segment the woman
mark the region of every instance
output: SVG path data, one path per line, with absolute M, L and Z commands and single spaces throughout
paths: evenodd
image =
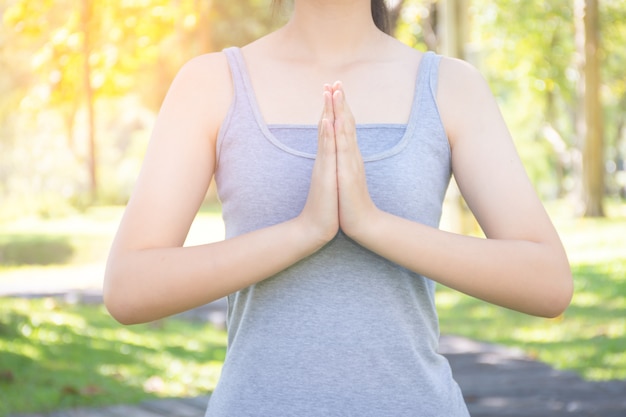
M 194 58 L 181 69 L 163 103 L 139 179 L 112 248 L 105 278 L 105 302 L 112 315 L 122 323 L 147 322 L 229 296 L 229 348 L 222 375 L 208 407 L 207 416 L 353 416 L 407 415 L 416 416 L 467 416 L 467 410 L 445 359 L 437 353 L 438 329 L 434 300 L 434 281 L 484 300 L 533 315 L 555 317 L 567 307 L 572 293 L 571 273 L 560 240 L 526 176 L 493 97 L 481 76 L 464 62 L 410 49 L 382 32 L 381 0 L 295 0 L 292 19 L 281 29 L 246 46 Z M 187 248 L 181 246 L 214 174 L 223 208 L 227 239 L 222 242 Z M 437 230 L 442 201 L 451 173 L 488 238 L 468 237 Z

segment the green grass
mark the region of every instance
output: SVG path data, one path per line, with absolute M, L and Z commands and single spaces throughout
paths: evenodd
M 123 212 L 122 207 L 92 207 L 80 215 L 72 215 L 54 219 L 31 217 L 0 224 L 0 285 L 2 282 L 2 272 L 21 268 L 71 266 L 97 263 L 100 264 L 104 262 Z M 208 204 L 202 207 L 189 233 L 187 244 L 200 244 L 221 239 L 223 235 L 223 227 L 221 223 L 219 206 L 215 204 Z
M 610 219 L 577 219 L 567 215 L 563 205 L 549 207 L 569 256 L 574 276 L 575 292 L 571 305 L 562 316 L 556 319 L 545 319 L 532 317 L 491 305 L 442 287 L 438 291 L 437 299 L 442 333 L 456 334 L 472 338 L 521 348 L 530 355 L 559 369 L 573 370 L 589 380 L 626 379 L 626 284 L 626 204 L 609 205 Z
M 0 417 L 9 413 L 50 411 L 66 407 L 132 403 L 155 397 L 188 396 L 205 394 L 214 388 L 225 353 L 226 333 L 207 324 L 169 319 L 146 325 L 126 327 L 115 322 L 102 306 L 70 305 L 51 299 L 15 299 L 0 297 Z M 31 217 L 0 224 L 0 285 L 13 285 L 18 280 L 31 279 L 35 288 L 49 278 L 56 280 L 61 288 L 78 284 L 76 274 L 66 273 L 84 265 L 101 265 L 105 259 L 122 213 L 121 207 L 95 207 L 82 214 L 50 219 Z M 220 239 L 219 212 L 214 207 L 203 207 L 189 234 L 188 245 Z M 94 284 L 102 277 L 84 277 Z
M 55 266 L 85 264 L 102 262 L 106 255 L 122 212 L 119 207 L 98 207 L 90 209 L 83 215 L 73 215 L 66 217 L 54 219 L 45 219 L 34 217 L 29 217 L 7 223 L 0 224 L 0 273 L 10 269 L 37 266 Z
M 101 306 L 68 305 L 48 298 L 35 300 L 0 298 L 0 417 L 9 413 L 46 411 L 72 406 L 138 402 L 147 398 L 204 394 L 215 386 L 225 351 L 226 334 L 208 325 L 169 319 L 152 324 L 127 327 L 117 324 Z M 575 295 L 570 307 L 563 316 L 552 320 L 531 317 L 484 303 L 442 287 L 437 296 L 442 332 L 520 348 L 529 354 L 558 368 L 576 371 L 589 380 L 626 379 L 626 231 L 626 204 L 609 204 L 610 219 L 578 219 L 571 216 L 569 207 L 561 203 L 548 207 L 567 249 L 575 276 Z M 15 262 L 0 267 L 0 286 L 15 269 L 37 273 L 44 268 L 56 268 L 103 261 L 121 213 L 120 208 L 101 208 L 88 211 L 85 215 L 53 220 L 30 219 L 0 226 L 0 246 L 9 243 L 30 246 L 37 255 L 52 252 L 52 261 L 12 256 Z M 218 239 L 221 232 L 216 224 L 220 221 L 214 209 L 202 211 L 192 229 L 188 242 L 192 244 Z
M 225 353 L 225 332 L 206 324 L 194 323 L 177 319 L 168 319 L 150 324 L 127 327 L 118 324 L 108 315 L 102 306 L 69 305 L 52 299 L 22 299 L 0 298 L 0 417 L 10 413 L 47 411 L 74 406 L 93 406 L 117 403 L 133 403 L 156 397 L 204 395 L 215 387 Z

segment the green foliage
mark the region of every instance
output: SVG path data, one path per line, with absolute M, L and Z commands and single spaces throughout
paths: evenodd
M 623 98 L 626 94 L 626 80 L 623 75 L 623 69 L 626 64 L 626 53 L 624 53 L 624 44 L 626 41 L 626 8 L 623 1 L 619 0 L 604 0 L 600 2 L 602 11 L 600 24 L 602 28 L 602 43 L 603 49 L 602 53 L 603 69 L 602 77 L 608 88 L 606 92 L 607 96 L 607 100 L 611 105 L 615 99 Z
M 410 46 L 419 50 L 424 51 L 431 49 L 427 44 L 431 43 L 427 40 L 435 35 L 435 28 L 431 27 L 431 23 L 433 16 L 431 16 L 433 9 L 432 5 L 433 1 L 428 0 L 420 1 L 406 1 L 406 0 L 397 23 L 396 32 L 394 36 L 401 41 Z
M 148 6 L 142 1 L 109 2 L 85 1 L 76 6 L 75 2 L 62 1 L 50 2 L 37 2 L 18 0 L 5 11 L 3 18 L 4 24 L 22 37 L 23 41 L 34 53 L 31 63 L 33 67 L 41 76 L 41 82 L 49 88 L 48 105 L 55 107 L 80 102 L 83 88 L 82 83 L 85 52 L 92 72 L 91 85 L 99 96 L 119 96 L 131 90 L 142 66 L 155 62 L 160 42 L 174 31 L 175 19 L 179 14 L 172 2 L 165 0 L 152 0 Z M 181 9 L 189 8 L 188 0 Z
M 489 1 L 473 0 L 472 40 L 478 49 L 478 64 L 501 103 L 503 112 L 522 155 L 532 154 L 532 158 L 524 158 L 524 162 L 537 189 L 541 191 L 543 196 L 553 198 L 573 190 L 573 181 L 565 182 L 568 176 L 575 174 L 574 150 L 577 146 L 575 119 L 578 104 L 577 91 L 578 70 L 576 66 L 575 25 L 571 0 L 561 0 L 552 2 L 508 0 Z M 528 152 L 525 148 L 542 149 L 542 154 Z M 556 134 L 548 138 L 544 132 L 547 127 Z M 537 141 L 549 146 L 536 146 Z M 555 172 L 560 172 L 560 176 L 554 177 Z
M 283 23 L 287 13 L 273 12 L 270 0 L 247 0 L 209 3 L 192 0 L 132 0 L 121 2 L 84 2 L 56 1 L 0 0 L 3 24 L 0 28 L 0 64 L 5 63 L 0 83 L 0 190 L 9 205 L 28 205 L 29 212 L 50 211 L 50 205 L 24 201 L 37 195 L 83 205 L 89 186 L 86 164 L 88 157 L 88 127 L 85 113 L 84 72 L 87 61 L 91 74 L 90 84 L 95 93 L 97 162 L 100 167 L 100 203 L 124 203 L 128 197 L 130 185 L 136 176 L 142 153 L 136 147 L 144 148 L 152 123 L 143 114 L 145 109 L 156 112 L 178 68 L 192 56 L 232 45 L 242 45 L 266 33 Z M 576 83 L 579 78 L 574 40 L 575 21 L 572 1 L 471 0 L 470 5 L 471 30 L 468 59 L 480 67 L 496 94 L 522 154 L 533 156 L 524 160 L 538 189 L 548 198 L 573 190 L 579 175 L 575 118 L 578 103 Z M 603 101 L 605 105 L 606 156 L 609 161 L 608 190 L 614 194 L 626 189 L 626 174 L 619 170 L 626 156 L 626 82 L 622 72 L 626 61 L 626 8 L 621 0 L 601 1 Z M 436 9 L 432 0 L 405 0 L 396 35 L 407 44 L 422 50 L 436 44 Z M 42 158 L 51 160 L 41 164 L 28 163 Z M 555 134 L 547 137 L 546 128 Z
M 0 298 L 0 416 L 20 412 L 42 412 L 76 406 L 94 406 L 137 402 L 156 397 L 204 395 L 215 387 L 225 354 L 225 333 L 208 325 L 173 319 L 125 328 L 115 322 L 101 306 L 84 306 L 67 304 L 53 299 L 22 299 Z
M 3 21 L 7 35 L 19 35 L 20 46 L 31 51 L 31 66 L 39 76 L 37 93 L 42 101 L 35 104 L 59 109 L 69 106 L 72 113 L 76 111 L 84 98 L 83 81 L 86 54 L 91 73 L 91 85 L 98 98 L 119 97 L 134 91 L 147 75 L 165 71 L 167 85 L 182 63 L 194 56 L 235 44 L 242 45 L 266 33 L 279 22 L 272 14 L 269 1 L 255 0 L 232 2 L 217 2 L 213 6 L 193 0 L 160 0 L 112 2 L 82 1 L 77 8 L 76 3 L 68 0 L 37 2 L 26 0 L 16 0 L 4 11 Z M 161 87 L 152 83 L 151 88 Z
M 539 0 L 470 0 L 469 5 L 470 29 L 466 58 L 480 69 L 487 79 L 501 105 L 504 114 L 536 187 L 547 198 L 558 197 L 576 191 L 580 178 L 580 155 L 581 145 L 576 126 L 577 113 L 580 109 L 578 85 L 580 78 L 580 63 L 575 44 L 577 23 L 572 0 L 543 1 Z M 620 0 L 602 0 L 600 4 L 601 49 L 597 52 L 601 58 L 602 78 L 602 99 L 604 107 L 604 134 L 606 158 L 610 162 L 606 179 L 608 192 L 613 195 L 626 192 L 626 171 L 620 169 L 626 157 L 626 79 L 623 74 L 626 58 L 626 4 Z M 425 49 L 427 44 L 437 44 L 431 39 L 436 33 L 430 25 L 437 24 L 436 8 L 432 8 L 433 0 L 406 0 L 397 34 L 398 38 L 419 49 Z M 538 141 L 549 146 L 537 145 Z
M 28 201 L 32 196 L 53 195 L 80 206 L 90 195 L 90 131 L 95 132 L 95 156 L 100 180 L 97 203 L 123 203 L 128 199 L 130 184 L 135 180 L 142 155 L 137 146 L 145 147 L 154 116 L 174 76 L 183 63 L 194 56 L 235 44 L 242 45 L 267 32 L 282 20 L 274 17 L 268 0 L 251 0 L 232 2 L 208 2 L 192 0 L 131 0 L 120 2 L 104 2 L 85 0 L 77 3 L 68 0 L 35 2 L 28 0 L 0 0 L 1 23 L 0 28 L 0 63 L 8 63 L 0 79 L 0 191 L 5 199 L 2 205 L 17 205 L 31 213 L 40 211 L 41 201 Z M 86 85 L 93 91 L 92 104 L 95 110 L 95 126 L 85 114 L 89 97 Z M 0 208 L 0 217 L 8 217 L 7 208 Z M 48 158 L 48 163 L 31 163 Z M 30 148 L 39 151 L 29 156 Z

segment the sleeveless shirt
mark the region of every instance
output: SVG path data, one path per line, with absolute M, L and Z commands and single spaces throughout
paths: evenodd
M 228 348 L 220 379 L 209 401 L 206 417 L 283 416 L 415 416 L 464 417 L 469 415 L 460 390 L 453 378 L 447 360 L 437 352 L 439 331 L 434 299 L 434 282 L 387 260 L 357 244 L 340 231 L 326 246 L 274 276 L 228 296 Z M 260 112 L 241 51 L 237 48 L 224 49 L 231 70 L 234 92 L 232 104 L 218 134 L 216 180 L 227 239 L 294 218 L 301 212 L 307 198 L 317 143 L 317 126 L 299 125 L 266 125 Z M 358 143 L 365 162 L 367 184 L 372 199 L 380 210 L 434 227 L 438 226 L 445 192 L 451 176 L 450 148 L 435 102 L 440 57 L 431 52 L 423 55 L 418 71 L 410 118 L 406 125 L 386 124 L 357 125 Z

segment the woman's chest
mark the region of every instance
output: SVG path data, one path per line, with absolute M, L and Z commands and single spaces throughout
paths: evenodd
M 223 213 L 228 235 L 236 235 L 289 220 L 298 215 L 304 206 L 309 192 L 315 155 L 305 153 L 316 149 L 298 148 L 297 143 L 292 145 L 304 153 L 299 155 L 295 150 L 281 147 L 290 142 L 284 137 L 278 145 L 265 137 L 231 138 L 238 150 L 226 148 L 222 153 L 216 177 L 219 196 L 223 206 Z M 368 190 L 373 201 L 380 209 L 402 217 L 434 226 L 438 224 L 443 199 L 450 177 L 449 156 L 445 147 L 429 145 L 429 141 L 421 141 L 417 132 L 406 132 L 383 127 L 362 129 L 366 132 L 361 134 L 360 143 L 371 143 L 372 149 L 362 145 Z M 307 142 L 312 140 L 292 134 L 290 140 Z M 383 146 L 375 141 L 378 137 L 382 143 L 387 135 L 390 142 Z M 295 132 L 299 129 L 286 129 Z M 284 132 L 284 136 L 291 136 Z

